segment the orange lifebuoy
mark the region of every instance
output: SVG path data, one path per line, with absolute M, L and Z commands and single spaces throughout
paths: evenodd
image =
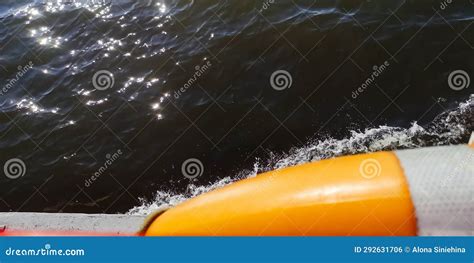
M 393 152 L 380 152 L 335 158 L 269 172 L 196 197 L 166 211 L 155 218 L 145 231 L 145 235 L 184 236 L 271 236 L 275 235 L 296 236 L 359 235 L 391 235 L 470 234 L 470 223 L 452 219 L 452 225 L 446 224 L 445 233 L 438 230 L 442 217 L 450 216 L 447 206 L 464 212 L 474 205 L 468 196 L 472 191 L 473 162 L 467 162 L 458 167 L 448 166 L 460 162 L 473 153 L 473 149 L 463 145 L 457 146 L 435 147 Z M 444 196 L 436 196 L 437 192 L 454 196 L 446 202 Z M 451 183 L 463 191 L 455 193 L 451 192 Z M 425 197 L 425 191 L 432 192 L 433 197 Z M 450 171 L 456 171 L 458 175 L 449 177 Z M 427 198 L 432 198 L 435 208 L 431 204 Z

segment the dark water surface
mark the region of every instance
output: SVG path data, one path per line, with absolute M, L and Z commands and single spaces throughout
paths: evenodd
M 157 203 L 184 198 L 256 172 L 344 154 L 380 150 L 466 142 L 473 127 L 473 84 L 467 85 L 474 73 L 474 4 L 469 1 L 376 1 L 340 0 L 298 1 L 186 1 L 182 0 L 126 1 L 26 1 L 2 0 L 0 4 L 0 137 L 0 160 L 2 165 L 15 157 L 24 163 L 24 175 L 15 179 L 0 175 L 0 211 L 120 212 L 143 213 Z M 183 175 L 182 164 L 192 157 L 202 162 L 202 174 L 192 180 Z M 283 70 L 292 86 L 272 87 L 271 76 L 276 70 Z M 451 72 L 461 72 L 459 82 L 449 83 Z

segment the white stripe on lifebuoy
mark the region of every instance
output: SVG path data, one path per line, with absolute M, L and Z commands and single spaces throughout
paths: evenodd
M 466 145 L 433 147 L 418 149 L 398 151 L 395 152 L 399 159 L 404 170 L 409 186 L 411 197 L 415 207 L 418 229 L 418 235 L 474 235 L 474 149 Z

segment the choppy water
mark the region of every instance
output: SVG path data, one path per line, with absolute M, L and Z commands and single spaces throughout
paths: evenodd
M 0 154 L 2 164 L 15 157 L 24 162 L 25 174 L 15 179 L 0 176 L 0 211 L 118 212 L 147 213 L 157 207 L 176 203 L 195 195 L 263 171 L 330 157 L 360 152 L 466 142 L 474 126 L 472 84 L 468 85 L 474 73 L 474 4 L 468 1 L 353 1 L 346 0 L 292 1 L 19 1 L 8 0 L 0 3 Z M 192 180 L 183 175 L 182 164 L 191 158 L 199 159 L 203 166 L 202 174 Z M 271 83 L 272 74 L 278 70 L 286 71 L 291 82 Z

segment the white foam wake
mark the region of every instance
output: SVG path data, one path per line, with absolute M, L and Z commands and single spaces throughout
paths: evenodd
M 232 177 L 227 177 L 207 186 L 200 186 L 190 185 L 187 194 L 158 191 L 153 201 L 142 200 L 142 204 L 129 210 L 126 214 L 141 215 L 146 215 L 163 208 L 176 205 L 188 199 L 221 187 L 242 179 L 255 176 L 258 172 L 283 168 L 304 163 L 343 155 L 377 151 L 451 144 L 456 143 L 467 143 L 470 134 L 474 129 L 474 93 L 466 102 L 460 103 L 456 109 L 443 113 L 434 119 L 430 124 L 423 127 L 414 122 L 409 128 L 382 126 L 361 131 L 351 131 L 351 136 L 343 139 L 328 138 L 311 141 L 306 147 L 292 149 L 289 153 L 281 155 L 272 155 L 267 162 L 263 164 L 257 160 L 252 171 L 244 171 Z
M 155 211 L 174 206 L 188 199 L 209 191 L 222 187 L 234 181 L 229 176 L 210 185 L 204 186 L 200 186 L 190 185 L 188 188 L 188 194 L 176 194 L 169 192 L 162 191 L 158 191 L 155 196 L 153 201 L 149 201 L 141 199 L 142 204 L 133 208 L 127 212 L 127 214 L 136 215 L 147 215 Z

